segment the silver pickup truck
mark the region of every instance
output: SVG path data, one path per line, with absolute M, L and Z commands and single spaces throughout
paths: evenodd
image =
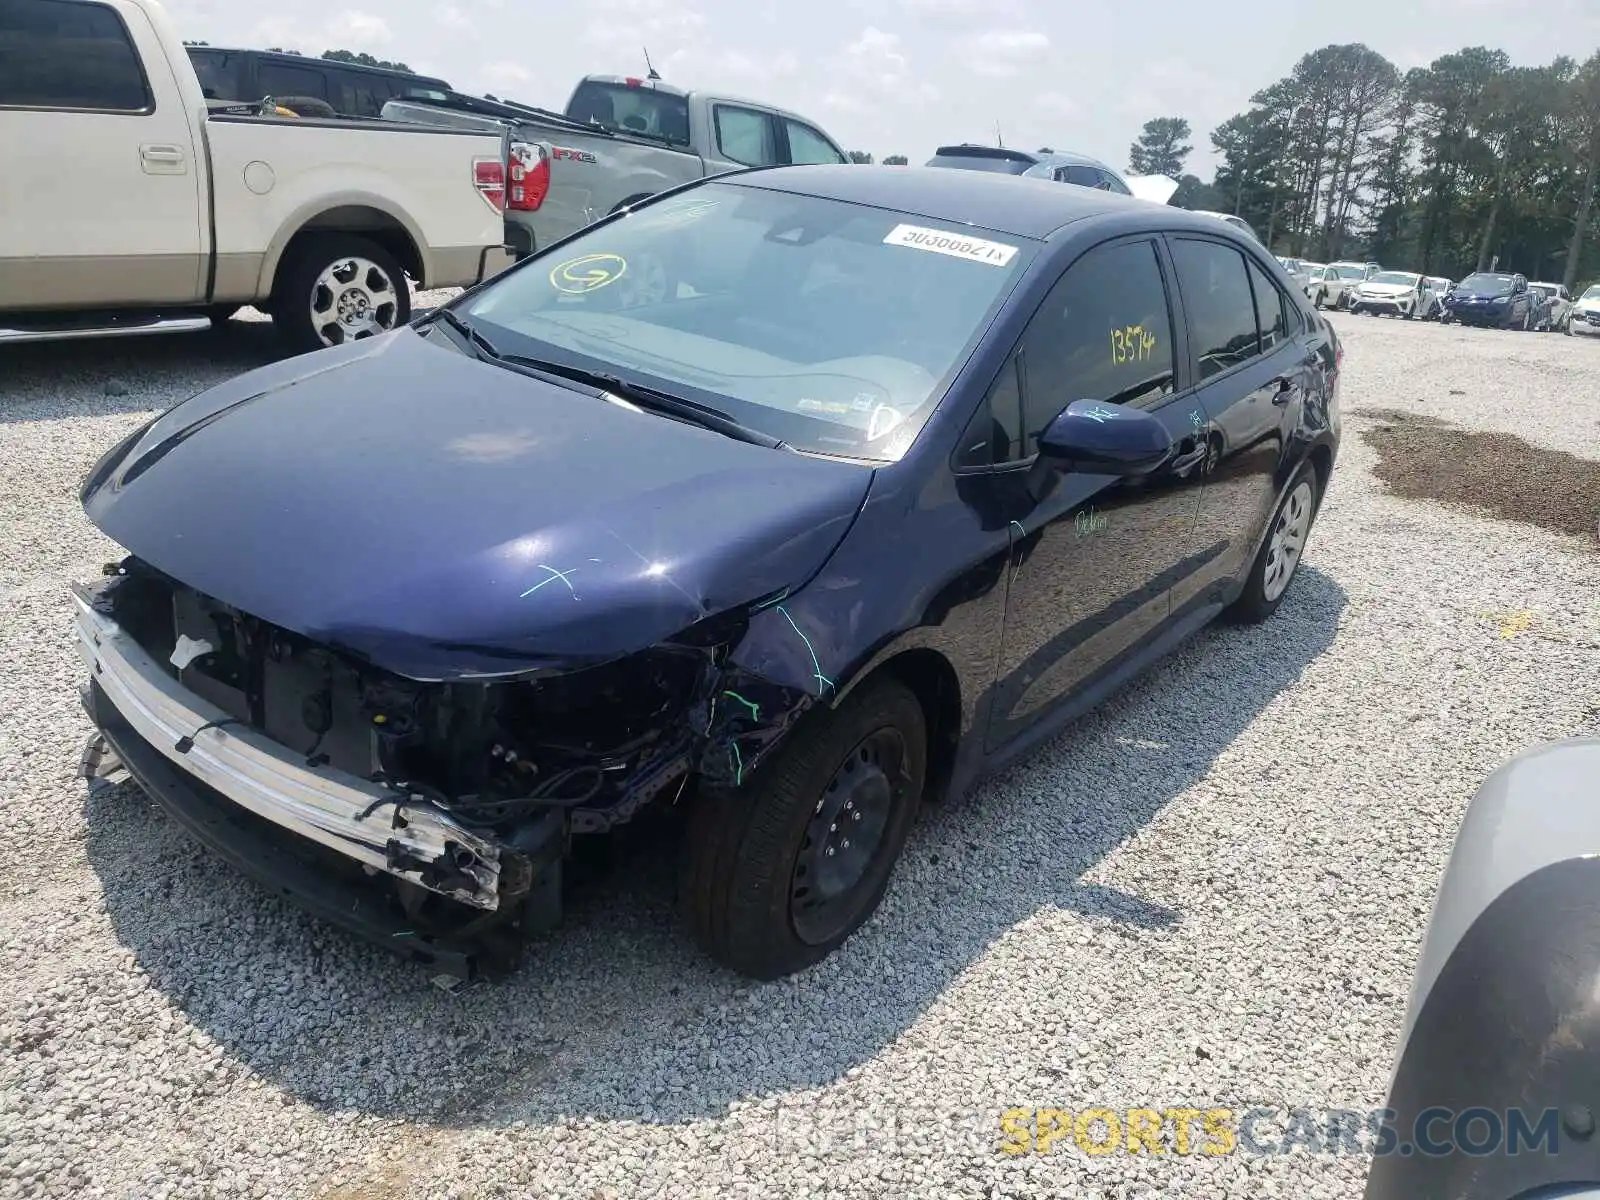
M 453 93 L 442 99 L 391 99 L 381 110 L 386 119 L 487 131 L 511 127 L 512 163 L 505 205 L 506 239 L 519 258 L 549 245 L 628 204 L 696 178 L 746 166 L 850 162 L 843 149 L 811 120 L 773 106 L 713 93 L 680 90 L 655 79 L 590 74 L 579 82 L 563 113 Z

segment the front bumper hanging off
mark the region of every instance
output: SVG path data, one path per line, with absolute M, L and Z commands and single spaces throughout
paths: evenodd
M 332 923 L 456 977 L 469 978 L 491 967 L 482 950 L 499 959 L 516 958 L 505 931 L 516 926 L 516 912 L 531 896 L 546 899 L 565 849 L 565 821 L 554 811 L 534 829 L 520 831 L 514 849 L 421 798 L 326 767 L 309 767 L 290 752 L 182 687 L 112 619 L 95 610 L 87 593 L 74 590 L 79 651 L 91 672 L 83 702 L 98 731 L 84 754 L 84 777 L 113 780 L 129 774 L 175 821 L 239 870 Z M 386 875 L 479 911 L 474 942 L 418 930 L 372 881 Z

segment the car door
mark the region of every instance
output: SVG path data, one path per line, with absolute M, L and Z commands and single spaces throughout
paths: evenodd
M 1167 466 L 1138 479 L 1074 472 L 1045 476 L 1049 483 L 1026 492 L 1014 510 L 1015 554 L 1008 590 L 999 666 L 988 735 L 991 748 L 1004 743 L 1102 678 L 1166 620 L 1171 582 L 1188 571 L 1205 450 L 1196 433 L 1204 418 L 1197 406 L 1177 401 L 1184 352 L 1169 304 L 1165 253 L 1155 236 L 1142 236 L 1103 242 L 1076 259 L 1056 282 L 1029 323 L 1017 350 L 1025 457 L 1035 454 L 1039 433 L 1072 401 L 1087 399 L 1123 403 L 1149 410 L 1167 426 L 1178 451 Z
M 142 9 L 133 5 L 79 0 L 0 0 L 0 219 L 0 308 L 104 308 L 191 302 L 199 299 L 204 281 L 201 162 L 196 159 L 190 115 L 159 38 Z
M 1175 614 L 1226 600 L 1232 583 L 1249 569 L 1261 533 L 1275 508 L 1289 434 L 1296 426 L 1308 389 L 1320 386 L 1308 328 L 1298 307 L 1254 255 L 1230 241 L 1186 234 L 1168 237 L 1197 386 L 1194 395 L 1207 418 L 1205 434 L 1212 456 L 1192 543 L 1204 563 L 1176 586 L 1172 599 Z

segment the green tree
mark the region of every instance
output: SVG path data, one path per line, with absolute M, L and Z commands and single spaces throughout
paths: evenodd
M 893 166 L 907 166 L 909 161 L 907 157 L 903 155 L 891 155 L 885 157 L 882 161 L 882 165 Z
M 1159 117 L 1146 122 L 1137 140 L 1129 148 L 1129 172 L 1136 175 L 1163 175 L 1176 179 L 1182 174 L 1185 161 L 1194 148 L 1189 142 L 1191 131 L 1190 122 L 1180 117 Z
M 324 51 L 321 57 L 326 60 L 342 62 L 415 74 L 412 68 L 402 62 L 382 60 L 364 52 L 353 52 L 341 49 Z
M 857 150 L 848 151 L 848 157 L 853 164 L 864 165 L 870 165 L 874 162 L 872 154 Z

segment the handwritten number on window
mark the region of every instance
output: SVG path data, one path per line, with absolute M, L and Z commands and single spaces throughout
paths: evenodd
M 1111 360 L 1114 365 L 1148 360 L 1152 357 L 1157 340 L 1155 335 L 1145 330 L 1142 325 L 1131 325 L 1110 331 L 1111 345 Z

